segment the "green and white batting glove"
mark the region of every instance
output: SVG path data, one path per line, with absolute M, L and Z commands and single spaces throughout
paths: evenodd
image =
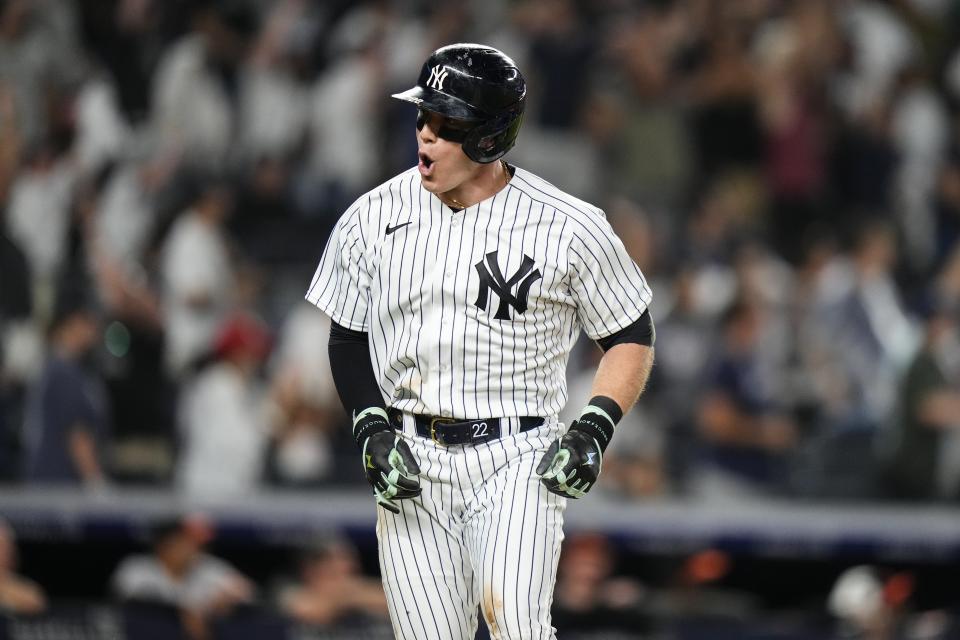
M 603 396 L 597 396 L 584 408 L 579 418 L 572 423 L 566 434 L 552 443 L 541 460 L 536 471 L 541 477 L 541 483 L 550 491 L 558 495 L 575 499 L 583 497 L 596 482 L 602 468 L 603 453 L 613 436 L 615 425 L 622 416 L 622 411 L 614 400 Z
M 372 486 L 378 504 L 393 513 L 400 513 L 395 500 L 417 497 L 422 492 L 417 475 L 420 469 L 409 447 L 400 434 L 391 427 L 385 410 L 378 407 L 371 407 L 354 416 L 353 427 L 354 437 L 361 448 L 365 474 L 368 481 Z

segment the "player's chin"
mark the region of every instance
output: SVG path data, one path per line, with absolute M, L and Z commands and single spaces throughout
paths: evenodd
M 435 194 L 439 194 L 445 192 L 443 177 L 432 172 L 426 175 L 421 172 L 421 181 L 424 188 L 428 191 Z

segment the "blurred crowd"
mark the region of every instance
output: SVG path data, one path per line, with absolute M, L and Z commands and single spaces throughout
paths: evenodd
M 148 484 L 204 496 L 234 496 L 262 486 L 311 487 L 364 482 L 326 362 L 327 319 L 301 300 L 332 224 L 355 197 L 416 161 L 412 111 L 387 96 L 411 84 L 430 50 L 453 41 L 486 41 L 513 56 L 528 77 L 529 97 L 522 134 L 509 160 L 602 207 L 653 287 L 658 361 L 646 396 L 620 427 L 602 478 L 606 491 L 622 496 L 740 499 L 761 495 L 841 499 L 952 500 L 960 493 L 960 23 L 960 6 L 948 0 L 490 0 L 479 2 L 252 0 L 0 0 L 0 475 L 5 482 L 35 484 Z M 598 349 L 581 342 L 570 361 L 570 409 L 586 401 Z
M 210 640 L 214 638 L 288 638 L 284 625 L 300 625 L 304 631 L 295 637 L 310 638 L 307 629 L 346 632 L 332 637 L 388 637 L 387 601 L 379 579 L 363 574 L 356 547 L 349 539 L 333 531 L 315 537 L 307 544 L 301 544 L 290 562 L 284 562 L 259 584 L 238 568 L 207 549 L 216 534 L 211 522 L 197 513 L 189 516 L 164 518 L 145 523 L 141 537 L 142 550 L 118 559 L 105 586 L 87 576 L 83 585 L 85 597 L 98 596 L 124 610 L 122 630 L 98 633 L 95 637 L 178 640 Z M 0 519 L 0 637 L 25 638 L 89 637 L 82 623 L 70 625 L 61 609 L 64 597 L 48 596 L 44 587 L 18 573 L 17 543 L 13 529 Z M 22 630 L 10 632 L 5 622 L 9 620 L 21 621 Z M 276 618 L 272 630 L 265 632 L 266 611 Z M 25 624 L 29 620 L 39 621 L 35 628 Z M 252 619 L 261 621 L 250 629 Z M 247 631 L 237 631 L 245 624 Z
M 147 521 L 133 553 L 116 552 L 103 581 L 93 575 L 83 576 L 83 600 L 71 600 L 18 573 L 17 543 L 13 530 L 0 519 L 0 637 L 7 639 L 108 638 L 136 640 L 339 640 L 391 638 L 387 597 L 377 576 L 365 573 L 357 547 L 347 536 L 334 530 L 319 533 L 291 548 L 283 561 L 272 561 L 268 574 L 255 576 L 240 563 L 225 559 L 216 552 L 217 531 L 210 521 L 198 514 Z M 828 568 L 822 585 L 798 589 L 777 577 L 780 591 L 792 594 L 786 601 L 762 593 L 763 573 L 751 573 L 750 561 L 711 547 L 674 557 L 648 561 L 642 572 L 632 565 L 624 548 L 599 533 L 579 532 L 565 540 L 552 607 L 553 622 L 560 637 L 576 640 L 660 639 L 685 640 L 742 640 L 749 637 L 776 640 L 951 640 L 960 632 L 957 600 L 932 600 L 922 595 L 932 576 L 901 567 L 857 565 Z M 490 639 L 482 624 L 476 640 Z M 947 593 L 954 595 L 952 574 L 947 580 Z M 751 589 L 742 584 L 744 577 L 754 580 Z

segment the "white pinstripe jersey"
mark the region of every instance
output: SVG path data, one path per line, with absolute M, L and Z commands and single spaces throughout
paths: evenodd
M 567 402 L 565 374 L 569 353 L 581 328 L 593 339 L 603 338 L 637 321 L 651 301 L 651 292 L 638 266 L 632 261 L 601 210 L 569 195 L 519 167 L 506 187 L 493 196 L 456 213 L 423 187 L 417 169 L 411 168 L 361 197 L 348 209 L 335 226 L 306 297 L 341 326 L 369 333 L 373 368 L 387 404 L 408 412 L 464 419 L 511 416 L 556 416 Z

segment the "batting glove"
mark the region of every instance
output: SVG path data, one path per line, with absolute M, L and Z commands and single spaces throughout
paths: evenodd
M 400 513 L 395 500 L 417 497 L 421 492 L 420 483 L 416 476 L 420 473 L 420 469 L 408 445 L 396 431 L 390 427 L 386 413 L 383 409 L 374 407 L 363 411 L 354 418 L 354 436 L 362 451 L 364 469 L 367 480 L 372 486 L 378 504 L 393 513 Z
M 552 443 L 541 460 L 536 471 L 541 477 L 541 482 L 550 492 L 566 497 L 576 499 L 583 497 L 596 482 L 602 468 L 603 453 L 612 438 L 615 426 L 622 414 L 614 401 L 604 397 L 598 397 L 591 400 L 578 419 L 572 423 L 567 433 Z

